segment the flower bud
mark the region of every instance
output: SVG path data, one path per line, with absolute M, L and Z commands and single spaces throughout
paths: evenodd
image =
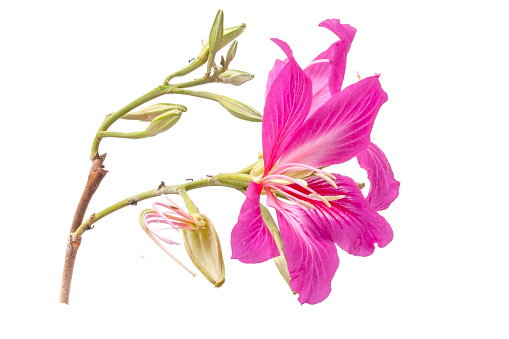
M 131 112 L 126 114 L 121 117 L 122 119 L 131 120 L 136 120 L 140 121 L 151 122 L 155 118 L 159 116 L 164 113 L 168 112 L 174 109 L 178 109 L 182 112 L 188 111 L 186 107 L 182 105 L 165 103 L 156 104 L 151 106 L 146 107 L 140 110 L 135 112 Z
M 209 35 L 209 51 L 215 55 L 219 50 L 221 48 L 221 44 L 223 35 L 223 25 L 224 15 L 222 10 L 219 10 L 216 15 L 214 22 Z
M 190 258 L 199 271 L 216 287 L 220 287 L 224 283 L 225 277 L 225 270 L 219 238 L 211 221 L 203 213 L 194 213 L 192 216 L 200 227 L 196 229 L 183 229 L 184 244 L 187 252 Z
M 223 33 L 223 19 L 224 15 L 222 10 L 219 10 L 214 21 L 209 37 L 209 51 L 207 67 L 207 75 L 209 74 L 213 66 L 216 53 L 221 49 L 221 44 Z
M 221 40 L 220 49 L 224 47 L 235 39 L 242 34 L 247 25 L 243 24 L 238 26 L 228 28 L 223 30 L 223 35 Z M 193 62 L 198 65 L 202 65 L 208 60 L 209 52 L 209 42 L 203 39 L 202 44 L 202 48 L 198 55 Z
M 145 137 L 151 137 L 166 131 L 176 124 L 181 117 L 182 111 L 178 109 L 173 109 L 173 110 L 158 116 L 154 118 L 149 126 L 145 131 Z
M 221 96 L 217 101 L 231 114 L 236 117 L 244 120 L 256 122 L 262 122 L 262 115 L 257 111 L 251 107 L 229 97 Z
M 238 86 L 252 79 L 253 79 L 254 75 L 251 74 L 246 72 L 235 70 L 227 70 L 219 75 L 217 82 L 225 83 L 228 84 L 232 84 L 236 86 Z
M 234 58 L 236 54 L 238 44 L 237 40 L 234 40 L 230 46 L 229 50 L 228 50 L 224 66 L 224 69 L 227 69 L 229 65 Z

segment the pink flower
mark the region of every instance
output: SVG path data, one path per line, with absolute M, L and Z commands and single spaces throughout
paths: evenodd
M 278 60 L 269 75 L 262 128 L 263 164 L 252 170 L 253 178 L 246 193 L 246 200 L 241 209 L 238 222 L 232 232 L 232 257 L 246 263 L 258 263 L 280 255 L 273 237 L 262 219 L 260 208 L 260 194 L 266 193 L 268 206 L 275 207 L 289 271 L 291 288 L 298 293 L 300 302 L 313 304 L 323 301 L 330 293 L 332 280 L 339 263 L 335 244 L 352 255 L 366 256 L 373 253 L 375 242 L 380 247 L 386 246 L 393 238 L 392 230 L 386 221 L 364 197 L 352 179 L 323 171 L 324 167 L 345 162 L 357 155 L 361 155 L 360 163 L 376 186 L 387 171 L 385 163 L 379 163 L 381 152 L 371 146 L 369 137 L 376 116 L 382 104 L 388 99 L 381 87 L 377 76 L 369 77 L 341 90 L 344 77 L 347 54 L 356 31 L 352 26 L 340 24 L 339 20 L 326 20 L 320 24 L 335 33 L 341 39 L 317 57 L 306 69 L 302 70 L 295 60 L 289 46 L 282 40 L 272 39 L 288 55 L 285 61 Z M 384 206 L 389 204 L 384 188 L 370 192 L 371 203 Z M 286 201 L 279 199 L 277 195 L 285 197 Z

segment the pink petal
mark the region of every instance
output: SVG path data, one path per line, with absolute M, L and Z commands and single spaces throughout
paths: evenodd
M 246 194 L 246 199 L 240 211 L 238 222 L 233 228 L 231 237 L 232 255 L 232 259 L 237 259 L 245 263 L 259 263 L 280 255 L 274 239 L 262 218 L 260 207 L 260 194 L 262 186 L 254 182 L 250 182 Z
M 267 94 L 262 125 L 262 139 L 265 168 L 272 168 L 284 149 L 291 142 L 296 131 L 303 123 L 309 111 L 311 104 L 312 97 L 310 80 L 292 57 L 291 52 L 287 44 L 277 39 L 272 39 L 288 54 L 288 61 L 275 78 Z
M 331 70 L 331 66 L 328 60 L 318 60 L 313 62 L 304 69 L 304 72 L 308 75 L 312 82 L 312 95 L 313 95 L 311 107 L 309 112 L 308 117 L 312 115 L 315 111 L 327 101 L 331 98 L 331 94 L 329 88 L 329 77 Z
M 322 203 L 315 203 L 316 209 L 306 209 L 307 214 L 312 222 L 323 227 L 328 228 L 335 243 L 344 250 L 352 255 L 363 256 L 367 256 L 373 253 L 375 242 L 380 247 L 384 247 L 392 241 L 393 237 L 393 232 L 387 221 L 368 203 L 355 183 L 351 178 L 337 174 L 333 174 L 336 178 L 334 181 L 338 187 L 337 190 L 321 178 L 315 176 L 307 179 L 308 187 L 313 189 L 319 194 L 323 196 L 333 196 L 344 195 L 345 197 L 338 200 L 330 201 L 331 208 L 329 208 Z
M 347 60 L 347 56 L 349 49 L 347 45 L 346 41 L 341 41 L 333 45 L 332 55 L 330 59 L 331 69 L 329 80 L 329 86 L 331 94 L 333 95 L 341 91 L 341 88 L 344 80 Z
M 274 80 L 285 65 L 287 64 L 288 60 L 283 61 L 278 59 L 276 59 L 276 60 L 273 67 L 269 73 L 267 81 L 266 88 L 265 97 L 266 97 Z
M 339 264 L 339 259 L 337 255 L 337 250 L 328 231 L 313 223 L 307 216 L 303 209 L 296 205 L 292 205 L 271 199 L 273 207 L 276 207 L 277 216 L 282 239 L 290 277 L 290 285 L 292 289 L 299 294 L 299 303 L 317 304 L 327 298 L 331 290 L 331 282 Z
M 361 167 L 367 171 L 369 181 L 371 182 L 367 200 L 376 210 L 384 210 L 398 197 L 400 184 L 399 182 L 395 180 L 391 167 L 385 155 L 379 147 L 372 143 L 371 142 L 366 150 L 357 155 L 358 162 Z
M 347 50 L 349 50 L 353 40 L 357 31 L 355 28 L 347 24 L 341 24 L 339 19 L 326 19 L 318 25 L 321 27 L 325 27 L 338 36 L 341 40 L 346 42 Z
M 285 140 L 287 146 L 278 164 L 291 163 L 300 163 L 316 167 L 322 167 L 345 162 L 364 150 L 369 144 L 369 137 L 375 119 L 381 106 L 387 99 L 387 95 L 382 89 L 377 76 L 366 78 L 348 87 L 334 96 L 317 110 L 293 135 L 293 139 Z
M 325 51 L 320 54 L 315 60 L 322 59 L 328 59 L 332 67 L 331 68 L 329 78 L 329 88 L 332 95 L 338 93 L 341 89 L 344 77 L 346 67 L 347 55 L 350 49 L 353 40 L 356 33 L 356 29 L 347 24 L 341 24 L 338 19 L 329 19 L 322 22 L 319 26 L 327 28 L 339 37 L 340 41 L 333 44 Z

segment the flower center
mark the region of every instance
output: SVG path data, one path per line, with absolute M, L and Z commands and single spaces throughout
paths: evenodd
M 329 173 L 314 167 L 297 163 L 290 163 L 280 166 L 276 165 L 266 176 L 263 162 L 259 162 L 253 169 L 250 174 L 254 182 L 262 184 L 265 189 L 273 193 L 282 195 L 288 199 L 296 203 L 312 209 L 316 208 L 314 204 L 321 202 L 324 203 L 327 207 L 331 208 L 330 201 L 338 200 L 344 198 L 344 195 L 325 196 L 318 193 L 309 186 L 305 178 L 312 176 L 317 176 L 328 182 L 333 188 L 338 189 L 336 184 L 333 180 L 337 178 Z M 291 187 L 294 184 L 299 187 Z

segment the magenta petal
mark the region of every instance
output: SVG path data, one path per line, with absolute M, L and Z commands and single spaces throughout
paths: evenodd
M 369 143 L 369 136 L 375 119 L 381 106 L 387 99 L 387 95 L 382 89 L 377 76 L 366 78 L 346 88 L 334 96 L 317 110 L 296 132 L 293 140 L 289 140 L 289 145 L 280 159 L 280 164 L 289 163 L 300 163 L 316 167 L 322 167 L 345 162 L 366 149 Z
M 317 60 L 312 63 L 305 68 L 304 71 L 309 77 L 312 83 L 312 92 L 313 96 L 310 110 L 308 114 L 308 117 L 312 115 L 316 110 L 331 98 L 331 93 L 329 89 L 329 78 L 331 70 L 331 66 L 328 60 Z
M 331 69 L 329 81 L 329 88 L 332 95 L 338 93 L 341 89 L 344 77 L 346 67 L 347 55 L 350 49 L 353 40 L 356 33 L 356 29 L 347 24 L 341 24 L 338 19 L 329 19 L 322 22 L 319 26 L 327 28 L 339 37 L 340 41 L 334 44 L 327 50 L 319 55 L 316 59 L 328 59 L 331 65 Z
M 269 73 L 266 86 L 266 90 L 265 97 L 266 97 L 274 80 L 277 76 L 283 67 L 287 64 L 288 60 L 283 61 L 278 59 L 276 59 L 276 60 L 273 67 Z
M 276 244 L 268 228 L 262 218 L 260 207 L 260 194 L 262 186 L 254 182 L 250 182 L 246 194 L 246 199 L 240 211 L 238 222 L 233 228 L 231 236 L 232 258 L 237 259 L 245 263 L 259 263 L 280 255 Z
M 275 38 L 271 38 L 271 40 L 279 46 L 287 56 L 289 58 L 293 58 L 293 52 L 287 43 L 279 39 Z
M 326 181 L 318 177 L 312 177 L 307 180 L 309 188 L 311 188 L 321 195 L 326 196 L 333 196 L 344 195 L 345 197 L 338 200 L 330 201 L 331 208 L 329 208 L 322 203 L 318 203 L 315 209 L 305 209 L 310 219 L 316 224 L 325 225 L 328 227 L 334 241 L 340 248 L 353 255 L 362 256 L 367 256 L 373 253 L 375 242 L 380 247 L 384 247 L 392 241 L 393 237 L 393 232 L 387 221 L 368 203 L 355 183 L 351 178 L 337 174 L 333 174 L 336 178 L 334 181 L 338 187 L 337 190 Z
M 291 142 L 296 131 L 302 124 L 306 118 L 311 104 L 312 96 L 310 80 L 292 57 L 288 45 L 279 40 L 274 39 L 281 46 L 289 56 L 287 64 L 283 67 L 275 78 L 267 94 L 262 125 L 262 140 L 265 168 L 272 168 L 273 166 L 284 150 Z
M 340 40 L 345 41 L 347 45 L 347 51 L 349 50 L 353 40 L 357 31 L 355 28 L 347 24 L 341 24 L 339 19 L 327 19 L 319 24 L 320 27 L 324 27 L 328 29 L 332 32 L 337 35 Z
M 332 57 L 330 58 L 331 70 L 329 81 L 329 86 L 331 94 L 335 94 L 341 91 L 341 89 L 344 79 L 346 67 L 347 57 L 349 47 L 345 41 L 340 41 L 334 45 Z
M 330 294 L 331 288 L 331 282 L 339 264 L 339 260 L 336 247 L 331 239 L 330 234 L 326 232 L 318 225 L 314 225 L 311 220 L 307 217 L 303 209 L 297 206 L 279 202 L 279 206 L 276 210 L 282 239 L 290 277 L 290 285 L 292 289 L 299 294 L 299 301 L 302 305 L 304 303 L 315 304 L 321 302 Z
M 376 210 L 384 210 L 398 197 L 400 184 L 399 182 L 395 180 L 391 167 L 384 153 L 379 147 L 372 143 L 371 142 L 366 150 L 357 155 L 358 162 L 361 167 L 367 171 L 370 187 L 367 200 Z

